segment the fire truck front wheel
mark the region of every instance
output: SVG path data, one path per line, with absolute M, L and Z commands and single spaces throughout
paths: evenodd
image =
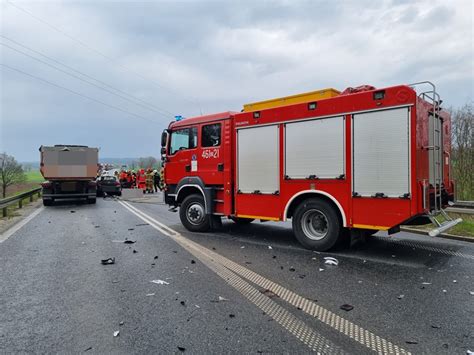
M 200 195 L 194 194 L 186 197 L 181 204 L 179 212 L 181 222 L 185 227 L 187 229 L 194 232 L 204 232 L 210 230 L 210 216 L 205 213 L 205 209 L 204 198 Z
M 341 222 L 335 209 L 328 203 L 319 199 L 309 199 L 302 202 L 296 209 L 292 219 L 293 231 L 298 241 L 306 248 L 319 251 L 326 251 L 335 246 L 339 239 L 341 232 Z

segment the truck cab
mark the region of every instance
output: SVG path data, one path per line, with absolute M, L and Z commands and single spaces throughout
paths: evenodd
M 209 115 L 172 122 L 162 136 L 162 152 L 165 168 L 165 202 L 170 205 L 175 206 L 192 204 L 184 221 L 188 223 L 186 226 L 194 230 L 203 230 L 209 228 L 212 221 L 218 221 L 219 217 L 213 218 L 213 216 L 221 216 L 230 214 L 232 192 L 231 175 L 232 168 L 231 159 L 232 150 L 231 139 L 232 120 L 233 112 L 223 112 L 217 114 Z M 202 221 L 206 221 L 202 227 Z

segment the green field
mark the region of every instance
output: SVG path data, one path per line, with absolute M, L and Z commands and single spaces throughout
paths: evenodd
M 39 170 L 32 170 L 25 173 L 26 177 L 26 182 L 30 182 L 34 183 L 35 182 L 39 182 L 39 183 L 44 181 L 44 179 L 41 174 Z

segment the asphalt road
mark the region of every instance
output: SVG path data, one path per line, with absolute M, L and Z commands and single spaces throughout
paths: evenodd
M 0 353 L 33 352 L 144 353 L 307 353 L 313 351 L 324 353 L 394 353 L 463 354 L 474 349 L 474 271 L 474 244 L 401 233 L 391 238 L 379 234 L 365 244 L 333 253 L 316 253 L 304 249 L 293 239 L 289 223 L 255 223 L 243 227 L 226 220 L 221 231 L 202 234 L 190 233 L 181 226 L 177 213 L 170 212 L 158 199 L 123 201 L 108 198 L 98 200 L 97 205 L 66 203 L 43 209 L 13 234 L 0 236 Z M 326 265 L 326 256 L 336 257 L 339 266 Z M 102 265 L 100 260 L 115 257 L 115 265 Z M 351 306 L 349 311 L 340 309 L 343 304 Z M 133 244 L 122 243 L 127 240 L 137 241 Z

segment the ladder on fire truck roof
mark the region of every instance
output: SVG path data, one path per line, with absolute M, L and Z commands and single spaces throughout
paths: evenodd
M 437 227 L 429 232 L 429 236 L 436 236 L 463 221 L 459 218 L 454 221 L 445 211 L 442 207 L 443 162 L 442 124 L 441 119 L 439 115 L 441 102 L 440 95 L 436 92 L 436 88 L 434 84 L 428 81 L 417 82 L 409 85 L 413 88 L 418 85 L 427 85 L 431 86 L 431 90 L 421 92 L 418 96 L 424 100 L 432 103 L 432 119 L 427 123 L 432 126 L 431 135 L 431 142 L 426 148 L 430 151 L 432 163 L 431 169 L 432 179 L 429 179 L 428 183 L 432 183 L 434 200 L 433 204 L 430 208 L 429 219 Z M 446 220 L 443 222 L 439 222 L 436 217 L 441 216 Z M 424 202 L 426 199 L 426 195 L 424 190 Z M 425 189 L 426 184 L 423 184 Z M 426 208 L 426 201 L 424 205 Z

